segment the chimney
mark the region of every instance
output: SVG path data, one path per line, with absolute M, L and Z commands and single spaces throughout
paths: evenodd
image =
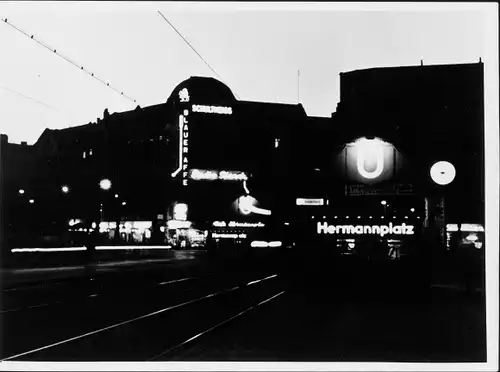
M 6 144 L 7 142 L 8 144 L 8 135 L 4 134 L 0 134 L 1 142 L 2 143 Z
M 27 142 L 26 141 L 22 141 L 21 144 L 21 146 L 27 146 Z

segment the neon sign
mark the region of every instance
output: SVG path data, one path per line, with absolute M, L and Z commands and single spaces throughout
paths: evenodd
M 355 143 L 358 152 L 357 155 L 356 165 L 358 171 L 361 176 L 367 179 L 374 179 L 380 176 L 384 169 L 384 146 L 382 141 L 375 139 L 370 139 L 362 138 Z M 376 165 L 374 170 L 368 171 L 366 169 L 366 164 L 367 160 L 371 160 L 373 163 L 373 158 L 376 164 Z
M 269 210 L 264 209 L 256 207 L 255 204 L 257 203 L 256 199 L 249 195 L 244 195 L 237 199 L 238 207 L 239 211 L 244 215 L 248 215 L 252 213 L 264 215 L 271 215 L 271 211 Z
M 203 170 L 197 169 L 192 169 L 190 172 L 190 178 L 193 180 L 206 180 L 210 181 L 214 180 L 235 181 L 244 181 L 248 180 L 248 176 L 244 172 L 226 171 Z
M 182 171 L 182 185 L 187 187 L 188 179 L 188 170 L 189 160 L 188 156 L 189 152 L 189 134 L 188 121 L 186 116 L 189 114 L 188 110 L 184 110 L 184 115 L 179 115 L 179 167 L 170 175 L 173 177 L 177 176 L 178 173 Z
M 227 223 L 223 221 L 214 221 L 213 224 L 214 227 L 251 227 L 264 227 L 265 225 L 264 223 L 260 222 L 252 223 L 254 222 L 243 222 L 231 221 Z
M 187 220 L 187 216 L 188 208 L 187 204 L 183 203 L 176 203 L 173 209 L 173 219 L 176 220 L 186 221 Z
M 345 234 L 362 235 L 373 234 L 383 236 L 388 234 L 403 235 L 414 235 L 414 226 L 403 223 L 400 225 L 394 225 L 390 222 L 389 225 L 359 225 L 355 226 L 351 225 L 330 225 L 326 222 L 317 222 L 317 234 L 338 234 L 340 233 Z
M 214 233 L 213 232 L 212 237 L 216 239 L 221 238 L 230 238 L 234 239 L 241 238 L 245 238 L 247 237 L 246 234 L 234 234 L 218 233 Z
M 301 198 L 297 198 L 296 201 L 296 205 L 299 206 L 323 206 L 324 204 L 324 199 L 315 199 Z
M 190 228 L 192 224 L 191 221 L 175 220 L 170 220 L 168 221 L 167 222 L 167 228 L 170 229 L 185 229 Z
M 183 89 L 179 91 L 179 98 L 180 102 L 189 102 L 190 100 L 189 92 L 188 92 L 187 88 L 183 88 Z
M 484 232 L 484 227 L 480 224 L 463 223 L 460 227 L 460 230 L 464 232 Z
M 232 113 L 232 107 L 217 106 L 197 105 L 193 105 L 192 107 L 192 111 L 194 112 L 205 113 L 209 113 L 220 114 L 231 115 Z

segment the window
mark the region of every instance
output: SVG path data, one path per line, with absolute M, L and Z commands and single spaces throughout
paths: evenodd
M 83 154 L 83 159 L 87 158 L 86 157 L 86 151 L 84 151 Z
M 92 156 L 93 152 L 92 154 L 92 149 L 90 149 L 89 152 L 89 156 Z
M 279 138 L 275 138 L 275 148 L 278 148 L 280 140 Z

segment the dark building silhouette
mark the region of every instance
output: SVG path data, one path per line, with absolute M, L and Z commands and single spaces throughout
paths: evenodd
M 68 221 L 85 231 L 99 230 L 99 223 L 107 222 L 106 231 L 116 229 L 117 233 L 102 240 L 103 244 L 131 243 L 131 227 L 120 227 L 125 221 L 145 221 L 151 224 L 145 242 L 164 243 L 169 221 L 174 219 L 175 203 L 187 203 L 187 217 L 199 234 L 247 234 L 246 240 L 252 240 L 252 229 L 220 228 L 214 222 L 263 223 L 275 240 L 284 237 L 293 240 L 300 234 L 317 239 L 315 224 L 319 221 L 345 220 L 346 215 L 366 223 L 390 217 L 380 205 L 381 199 L 390 199 L 399 222 L 403 221 L 409 209 L 415 207 L 412 223 L 423 224 L 426 217 L 425 197 L 446 197 L 446 220 L 455 223 L 484 223 L 483 64 L 479 64 L 378 68 L 341 73 L 341 98 L 335 113 L 329 118 L 308 117 L 301 105 L 238 101 L 227 86 L 212 78 L 193 77 L 181 83 L 174 89 L 165 103 L 113 114 L 105 110 L 102 118 L 95 123 L 59 130 L 46 129 L 33 146 L 11 144 L 2 136 L 3 187 L 4 225 L 9 232 L 29 230 L 26 234 L 10 233 L 9 246 L 35 245 L 51 234 L 60 245 L 69 244 Z M 369 181 L 353 174 L 349 161 L 352 151 L 350 145 L 360 137 L 379 138 L 387 142 L 386 167 L 379 178 Z M 448 160 L 456 166 L 457 178 L 447 187 L 436 187 L 429 177 L 430 165 L 439 160 Z M 238 208 L 239 198 L 248 194 L 255 198 L 258 207 L 273 214 L 244 213 Z M 306 207 L 297 205 L 297 198 L 323 199 L 323 205 Z M 103 190 L 98 184 L 103 179 L 111 180 L 111 189 Z M 26 225 L 26 215 L 33 223 Z M 282 226 L 291 226 L 291 232 Z M 31 205 L 28 198 L 36 199 Z
M 413 184 L 425 194 L 433 191 L 435 185 L 430 181 L 429 170 L 434 162 L 441 160 L 452 162 L 456 169 L 456 179 L 449 185 L 440 189 L 448 199 L 447 212 L 452 220 L 484 223 L 484 73 L 483 62 L 472 64 L 442 65 L 378 68 L 341 73 L 340 88 L 341 98 L 336 117 L 353 137 L 358 134 L 377 135 L 388 139 L 404 152 L 412 164 Z

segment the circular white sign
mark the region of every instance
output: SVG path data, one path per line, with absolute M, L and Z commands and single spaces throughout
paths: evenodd
M 454 166 L 450 162 L 444 161 L 439 161 L 432 165 L 430 171 L 430 175 L 433 181 L 437 184 L 442 185 L 446 185 L 451 183 L 454 179 L 456 175 L 456 171 Z

